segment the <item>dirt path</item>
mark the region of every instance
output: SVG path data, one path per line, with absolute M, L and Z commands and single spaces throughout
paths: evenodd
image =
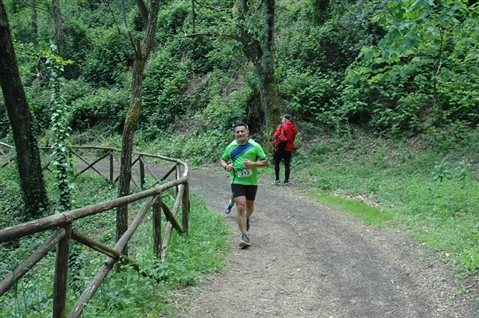
M 294 184 L 288 188 L 270 185 L 268 180 L 261 179 L 256 202 L 256 210 L 252 217 L 250 235 L 252 246 L 244 250 L 237 248 L 240 238 L 235 219 L 235 207 L 230 215 L 224 214 L 223 209 L 228 199 L 229 181 L 227 174 L 217 169 L 213 171 L 193 170 L 190 175 L 191 193 L 203 197 L 210 209 L 222 215 L 225 222 L 231 225 L 235 236 L 230 239 L 233 250 L 232 258 L 227 260 L 229 267 L 226 272 L 212 275 L 210 280 L 194 290 L 180 291 L 180 301 L 185 309 L 178 317 L 217 317 L 221 318 L 238 317 L 349 317 L 353 318 L 364 317 L 450 317 L 479 318 L 479 310 L 472 300 L 465 299 L 459 291 L 460 283 L 451 278 L 449 267 L 431 260 L 422 260 L 420 249 L 401 233 L 396 233 L 390 230 L 380 230 L 346 218 L 323 206 L 300 192 L 305 190 Z

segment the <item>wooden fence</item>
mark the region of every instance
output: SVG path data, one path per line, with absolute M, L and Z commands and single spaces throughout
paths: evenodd
M 135 269 L 141 271 L 138 265 L 126 255 L 121 253 L 151 208 L 152 213 L 153 241 L 152 251 L 161 261 L 165 260 L 173 228 L 185 236 L 188 232 L 189 193 L 187 164 L 177 159 L 143 153 L 133 152 L 132 171 L 136 171 L 139 175 L 139 187 L 144 188 L 146 171 L 157 181 L 154 187 L 140 192 L 108 201 L 57 214 L 6 228 L 0 230 L 0 242 L 6 242 L 36 233 L 55 230 L 28 258 L 0 282 L 0 297 L 10 289 L 15 283 L 38 263 L 53 247 L 57 247 L 56 253 L 55 274 L 53 285 L 53 318 L 65 317 L 67 288 L 68 262 L 71 239 L 107 256 L 106 260 L 93 278 L 69 313 L 68 317 L 79 317 L 86 303 L 91 299 L 115 264 L 120 261 L 132 264 Z M 146 199 L 134 217 L 128 229 L 112 248 L 97 242 L 75 229 L 74 221 L 97 214 L 106 212 L 121 206 L 131 204 Z M 82 168 L 76 172 L 76 176 L 87 171 L 93 171 L 102 176 L 106 182 L 112 183 L 116 182 L 115 173 L 116 169 L 115 160 L 115 155 L 121 149 L 85 146 L 87 147 L 75 147 L 74 155 L 81 160 L 76 166 Z M 161 177 L 151 171 L 146 159 L 173 163 L 172 167 Z M 161 194 L 174 187 L 176 191 L 176 199 L 171 209 L 163 202 Z M 2 167 L 12 162 L 11 151 L 11 146 L 1 143 L 7 151 L 0 151 L 4 163 Z M 107 159 L 109 175 L 105 176 L 101 168 L 94 167 Z M 161 216 L 162 210 L 168 222 L 162 240 L 162 231 Z M 92 151 L 96 153 L 96 159 L 87 159 L 84 151 Z M 175 218 L 181 206 L 181 225 Z M 48 169 L 50 162 L 48 158 L 42 165 L 44 169 Z M 49 148 L 42 148 L 45 152 Z

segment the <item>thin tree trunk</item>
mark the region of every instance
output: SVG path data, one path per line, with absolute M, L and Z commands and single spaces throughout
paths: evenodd
M 264 90 L 265 98 L 264 96 L 263 106 L 265 110 L 265 123 L 270 136 L 271 136 L 281 115 L 282 110 L 280 105 L 274 71 L 274 28 L 275 6 L 275 0 L 263 0 L 264 20 L 264 36 L 262 60 L 264 84 Z
M 151 0 L 150 5 L 147 22 L 145 25 L 146 29 L 145 37 L 142 43 L 137 39 L 131 39 L 132 44 L 135 51 L 135 58 L 133 66 L 132 91 L 132 96 L 130 106 L 125 120 L 123 132 L 121 160 L 118 195 L 119 197 L 128 195 L 130 191 L 131 171 L 131 161 L 133 149 L 134 136 L 140 115 L 142 100 L 142 88 L 144 68 L 154 42 L 159 9 L 159 0 Z M 117 208 L 117 227 L 117 242 L 128 228 L 128 205 Z M 145 3 L 141 0 L 136 0 L 140 10 L 146 8 Z M 122 254 L 128 255 L 128 248 L 126 244 Z M 143 12 L 142 17 L 145 17 Z
M 20 77 L 16 58 L 10 32 L 8 20 L 4 5 L 2 0 L 0 0 L 0 81 L 10 122 L 12 126 L 13 134 L 17 155 L 17 164 L 20 177 L 22 190 L 27 213 L 30 218 L 37 218 L 43 215 L 45 211 L 49 210 L 48 201 L 42 174 L 39 150 L 36 139 L 33 133 L 32 124 L 32 119 Z
M 143 73 L 145 64 L 144 60 L 139 58 L 135 58 L 133 69 L 133 75 L 132 96 L 130 106 L 124 124 L 122 142 L 121 163 L 119 181 L 119 197 L 128 195 L 130 191 L 131 171 L 131 161 L 133 149 L 134 136 L 141 110 Z M 128 228 L 128 205 L 117 208 L 117 242 Z M 122 252 L 127 256 L 127 245 Z M 141 51 L 141 46 L 136 48 Z
M 60 52 L 60 50 L 62 43 L 63 38 L 62 21 L 60 6 L 59 0 L 52 0 L 53 15 L 55 23 L 55 43 L 57 47 L 58 52 Z
M 241 28 L 235 38 L 243 44 L 243 50 L 246 56 L 254 65 L 258 81 L 261 103 L 265 117 L 265 124 L 268 135 L 272 136 L 272 134 L 276 128 L 276 124 L 281 115 L 282 108 L 278 97 L 277 86 L 274 74 L 274 33 L 275 0 L 263 0 L 263 17 L 264 15 L 263 28 L 264 33 L 262 43 L 245 30 Z M 244 19 L 248 19 L 249 9 L 247 1 L 242 0 L 242 11 Z
M 32 0 L 31 3 L 31 10 L 32 14 L 31 16 L 32 20 L 31 22 L 33 30 L 35 37 L 35 41 L 38 36 L 38 24 L 37 17 L 36 4 L 36 0 Z

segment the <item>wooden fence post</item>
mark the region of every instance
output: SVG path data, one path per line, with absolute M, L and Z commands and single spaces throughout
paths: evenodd
M 72 224 L 70 223 L 64 226 L 65 234 L 58 244 L 57 249 L 55 269 L 55 275 L 53 297 L 53 318 L 64 318 L 66 310 L 67 284 L 68 264 L 71 239 Z
M 161 211 L 162 201 L 161 194 L 162 193 L 158 194 L 154 205 L 153 206 L 153 234 L 154 254 L 155 254 L 157 258 L 161 258 L 162 249 L 161 234 L 161 224 L 162 226 L 161 217 Z
M 175 179 L 177 179 L 181 178 L 181 167 L 179 163 L 176 163 L 176 172 L 175 170 L 176 174 Z M 179 185 L 177 186 L 176 187 L 176 195 L 178 195 L 179 191 L 179 187 L 181 185 Z
M 185 235 L 188 235 L 188 224 L 189 204 L 189 186 L 188 182 L 184 182 L 184 191 L 182 199 L 182 224 Z
M 145 179 L 145 168 L 143 158 L 143 156 L 139 155 L 139 159 L 140 175 L 140 188 L 143 189 L 144 189 Z
M 114 182 L 114 157 L 113 150 L 111 150 L 109 151 L 110 155 L 109 157 L 110 161 L 110 184 L 113 184 Z

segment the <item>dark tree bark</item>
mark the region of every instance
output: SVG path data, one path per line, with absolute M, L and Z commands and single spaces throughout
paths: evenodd
M 43 179 L 38 145 L 32 129 L 32 119 L 20 77 L 16 57 L 10 32 L 7 14 L 2 0 L 0 0 L 0 82 L 10 122 L 12 127 L 17 157 L 17 163 L 27 215 L 32 218 L 39 218 L 44 212 L 49 210 L 48 201 Z
M 148 20 L 148 13 L 149 15 L 148 9 L 143 1 L 144 0 L 136 0 L 137 5 L 139 9 L 140 13 L 141 16 L 145 27 L 147 26 Z
M 159 0 L 151 0 L 148 14 L 148 18 L 145 25 L 146 29 L 145 37 L 141 43 L 139 39 L 131 39 L 135 55 L 133 67 L 132 84 L 132 95 L 129 109 L 125 119 L 122 141 L 121 166 L 120 171 L 118 197 L 129 195 L 131 176 L 131 161 L 133 149 L 134 136 L 140 115 L 142 100 L 142 89 L 144 68 L 154 42 L 159 9 Z M 117 239 L 118 241 L 128 228 L 128 206 L 126 205 L 117 209 Z M 140 9 L 146 5 L 141 0 L 137 0 Z M 127 256 L 127 246 L 123 252 Z
M 243 46 L 243 50 L 247 58 L 253 63 L 258 80 L 261 103 L 264 111 L 265 119 L 265 125 L 268 133 L 271 137 L 275 129 L 278 118 L 280 118 L 282 109 L 279 99 L 277 89 L 277 84 L 274 75 L 274 33 L 275 0 L 263 0 L 263 39 L 257 39 L 246 30 L 240 28 L 235 37 Z M 249 9 L 247 0 L 241 0 L 243 18 L 248 19 Z
M 35 37 L 38 37 L 38 28 L 37 15 L 36 6 L 36 2 L 37 1 L 33 0 L 31 2 L 31 8 L 32 16 L 31 14 L 32 22 L 32 26 Z
M 63 36 L 62 20 L 59 0 L 52 0 L 53 15 L 55 23 L 55 44 L 57 47 L 57 51 L 60 52 L 61 44 L 62 46 Z

